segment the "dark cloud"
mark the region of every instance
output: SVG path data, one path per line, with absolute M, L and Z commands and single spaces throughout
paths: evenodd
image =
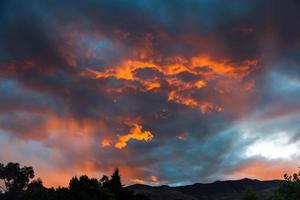
M 5 146 L 6 151 L 15 152 L 20 148 L 32 154 L 34 163 L 48 163 L 50 159 L 53 173 L 58 172 L 64 167 L 71 166 L 70 176 L 76 171 L 103 173 L 118 166 L 125 171 L 124 175 L 127 183 L 136 178 L 148 180 L 150 176 L 157 176 L 162 183 L 179 184 L 238 176 L 235 171 L 245 172 L 247 166 L 261 167 L 273 163 L 263 154 L 253 153 L 251 148 L 262 143 L 274 147 L 266 141 L 281 139 L 283 131 L 292 149 L 297 146 L 299 129 L 297 125 L 299 109 L 299 38 L 300 30 L 296 22 L 300 20 L 299 1 L 266 1 L 231 0 L 226 2 L 201 0 L 179 1 L 148 1 L 144 0 L 136 2 L 124 0 L 102 1 L 91 0 L 83 1 L 43 2 L 32 0 L 28 1 L 1 1 L 0 6 L 0 78 L 0 135 L 3 139 L 0 144 L 13 140 L 11 147 Z M 126 148 L 116 149 L 114 145 L 122 135 L 130 134 L 135 125 L 142 126 L 140 132 L 150 131 L 154 138 L 150 141 L 132 139 L 127 142 Z M 53 160 L 34 153 L 36 149 L 58 157 Z M 12 154 L 4 159 L 22 159 L 20 155 Z M 279 157 L 284 160 L 293 156 L 287 148 L 287 157 Z M 105 138 L 108 142 L 105 147 L 101 143 Z M 27 145 L 22 141 L 29 141 Z

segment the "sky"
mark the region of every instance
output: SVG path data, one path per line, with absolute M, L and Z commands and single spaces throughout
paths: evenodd
M 23 166 L 33 166 L 37 177 L 41 178 L 46 186 L 66 186 L 72 176 L 84 174 L 98 178 L 105 174 L 110 174 L 117 166 L 120 170 L 123 182 L 127 185 L 138 183 L 154 185 L 178 185 L 248 177 L 265 180 L 282 178 L 284 173 L 296 171 L 300 163 L 300 25 L 300 3 L 296 0 L 169 0 L 91 0 L 79 1 L 1 0 L 0 8 L 0 163 L 18 162 Z

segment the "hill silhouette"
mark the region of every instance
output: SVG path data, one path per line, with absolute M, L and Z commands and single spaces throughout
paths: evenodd
M 246 187 L 251 187 L 258 195 L 258 199 L 267 199 L 270 197 L 283 181 L 279 180 L 263 181 L 253 179 L 243 178 L 245 179 L 238 180 L 218 181 L 211 183 L 203 184 L 205 183 L 196 183 L 191 185 L 172 187 L 164 185 L 162 186 L 153 186 L 138 184 L 132 185 L 127 188 L 133 190 L 137 193 L 146 195 L 151 199 L 161 200 L 159 199 L 168 200 L 176 200 L 183 199 L 188 200 L 217 199 L 232 200 L 237 199 L 241 199 L 243 193 Z

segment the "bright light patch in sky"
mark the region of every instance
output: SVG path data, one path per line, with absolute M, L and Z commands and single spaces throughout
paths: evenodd
M 297 143 L 289 143 L 289 138 L 287 138 L 287 134 L 281 133 L 280 133 L 271 137 L 263 138 L 256 141 L 247 148 L 245 154 L 247 157 L 260 156 L 261 156 L 267 159 L 292 159 L 293 156 L 297 156 L 299 153 L 299 144 Z

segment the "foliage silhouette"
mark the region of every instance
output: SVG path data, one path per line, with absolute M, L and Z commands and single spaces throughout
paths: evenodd
M 20 167 L 19 163 L 13 163 L 11 162 L 4 166 L 5 165 L 0 163 L 0 191 L 1 193 L 5 193 L 10 198 L 18 198 L 18 197 L 22 192 L 26 190 L 31 179 L 35 178 L 34 177 L 34 172 L 32 167 L 27 167 L 25 166 L 21 168 Z
M 71 200 L 150 200 L 146 197 L 139 194 L 134 194 L 134 192 L 124 187 L 121 182 L 121 177 L 118 169 L 115 170 L 111 177 L 105 176 L 99 180 L 83 175 L 79 177 L 74 177 L 70 180 L 68 189 L 64 187 L 52 188 L 48 188 L 44 187 L 41 179 L 29 181 L 34 178 L 34 172 L 32 167 L 22 167 L 21 169 L 19 163 L 9 163 L 5 166 L 0 163 L 0 179 L 1 183 L 0 196 L 0 200 Z
M 26 167 L 28 166 L 20 167 L 20 163 L 13 163 L 11 162 L 6 165 L 0 163 L 0 200 L 149 200 L 149 198 L 143 195 L 135 193 L 124 186 L 121 181 L 121 177 L 118 169 L 116 169 L 110 177 L 105 175 L 100 180 L 83 175 L 79 177 L 73 177 L 70 181 L 68 187 L 48 188 L 44 187 L 41 179 L 32 180 L 34 177 L 34 171 L 32 167 Z M 298 172 L 291 175 L 284 174 L 284 180 L 274 194 L 272 200 L 300 200 L 300 169 Z M 256 200 L 258 199 L 254 191 L 250 188 L 246 188 L 242 198 L 242 200 Z
M 276 192 L 274 196 L 273 200 L 299 200 L 300 198 L 300 170 L 296 173 L 295 173 L 292 175 L 285 174 L 284 177 L 285 180 L 280 186 Z
M 246 187 L 243 195 L 242 200 L 257 200 L 257 197 L 255 193 L 251 187 Z

